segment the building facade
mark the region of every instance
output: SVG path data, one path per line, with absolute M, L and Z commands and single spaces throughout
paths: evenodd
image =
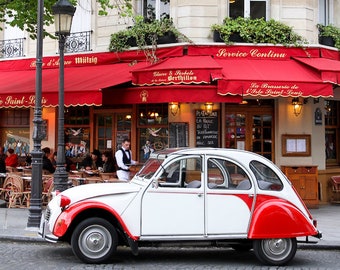
M 340 20 L 337 15 L 340 8 L 340 0 L 308 0 L 304 1 L 282 0 L 245 0 L 225 1 L 189 0 L 185 1 L 139 0 L 133 1 L 134 13 L 159 19 L 166 14 L 171 17 L 178 30 L 190 39 L 192 43 L 165 44 L 157 46 L 157 55 L 161 62 L 153 65 L 147 62 L 143 53 L 135 48 L 123 53 L 109 52 L 110 35 L 133 24 L 133 19 L 119 16 L 118 10 L 113 10 L 106 16 L 99 16 L 96 1 L 78 1 L 70 36 L 66 44 L 65 61 L 65 130 L 66 154 L 77 162 L 94 149 L 117 149 L 125 136 L 131 139 L 134 158 L 142 163 L 147 159 L 147 152 L 150 148 L 158 150 L 168 147 L 193 146 L 229 147 L 254 151 L 270 159 L 279 166 L 297 172 L 305 169 L 307 173 L 298 178 L 300 188 L 304 189 L 309 178 L 313 186 L 316 178 L 316 188 L 309 191 L 321 203 L 329 203 L 333 196 L 329 183 L 330 176 L 340 174 L 339 109 L 338 67 L 340 59 L 338 49 L 318 44 L 318 23 L 340 25 Z M 0 140 L 5 146 L 13 148 L 23 157 L 29 153 L 32 142 L 35 78 L 36 41 L 30 39 L 28 34 L 11 27 L 6 27 L 0 34 L 1 55 L 0 72 L 6 83 L 0 87 Z M 274 19 L 293 27 L 294 31 L 306 38 L 309 44 L 302 48 L 291 48 L 269 44 L 245 44 L 237 43 L 229 45 L 214 42 L 211 25 L 223 22 L 224 17 L 244 17 Z M 46 124 L 47 136 L 42 142 L 43 147 L 57 148 L 58 86 L 58 42 L 46 37 L 43 42 L 43 118 Z M 303 62 L 306 56 L 330 60 L 334 67 L 318 69 L 310 63 Z M 269 82 L 283 91 L 266 91 L 259 86 Z M 296 100 L 302 111 L 296 112 L 292 104 Z M 171 74 L 176 71 L 180 72 L 179 77 Z M 47 29 L 53 34 L 54 25 Z M 329 73 L 336 78 L 328 80 Z

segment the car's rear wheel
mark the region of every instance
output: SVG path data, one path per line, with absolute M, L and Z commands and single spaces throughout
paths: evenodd
M 263 263 L 271 265 L 284 265 L 291 261 L 295 255 L 297 248 L 297 243 L 296 238 L 285 238 L 281 239 L 263 239 L 255 240 L 253 244 L 254 252 L 257 258 Z
M 106 220 L 101 218 L 94 217 L 85 220 L 78 224 L 73 233 L 71 239 L 71 243 L 72 249 L 75 255 L 81 260 L 86 263 L 101 263 L 105 262 L 110 259 L 116 250 L 117 246 L 118 238 L 116 230 L 112 224 Z

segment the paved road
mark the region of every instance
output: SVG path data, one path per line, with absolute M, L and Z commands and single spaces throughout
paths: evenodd
M 128 249 L 124 248 L 120 248 L 116 257 L 109 264 L 95 265 L 89 265 L 81 263 L 73 254 L 69 245 L 65 244 L 53 244 L 38 242 L 24 242 L 2 241 L 0 245 L 1 262 L 0 269 L 13 269 L 24 270 L 28 269 L 43 270 L 56 269 L 60 270 L 67 269 L 121 269 L 156 270 L 179 269 L 192 270 L 209 269 L 213 270 L 218 269 L 319 269 L 340 269 L 340 254 L 338 250 L 319 250 L 299 249 L 293 261 L 286 267 L 267 267 L 260 264 L 252 252 L 239 253 L 227 248 L 182 248 L 178 249 L 172 248 L 144 248 L 140 250 L 140 254 L 136 257 L 132 255 Z

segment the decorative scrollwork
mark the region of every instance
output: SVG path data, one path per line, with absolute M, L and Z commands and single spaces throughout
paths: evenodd
M 17 38 L 19 39 L 0 40 L 0 58 L 11 58 L 24 56 L 23 49 L 23 43 L 25 39 L 26 38 Z
M 84 32 L 80 32 L 72 33 L 66 38 L 65 47 L 65 53 L 72 53 L 90 51 L 91 49 L 91 35 L 92 31 L 86 31 Z

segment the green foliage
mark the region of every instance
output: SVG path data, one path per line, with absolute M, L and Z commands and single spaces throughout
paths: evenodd
M 109 50 L 115 52 L 121 52 L 130 48 L 131 44 L 130 45 L 128 41 L 135 40 L 137 45 L 140 50 L 145 50 L 148 45 L 153 45 L 151 46 L 156 47 L 158 38 L 163 36 L 171 32 L 177 39 L 184 41 L 191 42 L 186 36 L 179 32 L 173 24 L 172 20 L 168 18 L 164 18 L 160 20 L 146 21 L 143 16 L 136 16 L 134 19 L 134 25 L 118 32 L 112 34 L 110 41 Z
M 38 0 L 0 0 L 0 22 L 8 23 L 12 26 L 16 26 L 22 30 L 27 31 L 32 39 L 36 39 L 37 15 L 38 4 Z M 131 0 L 96 0 L 100 7 L 100 10 L 98 11 L 99 15 L 107 15 L 107 9 L 117 8 L 121 16 L 129 16 L 132 12 L 132 7 Z M 54 19 L 51 8 L 58 0 L 39 0 L 44 2 L 44 15 L 43 13 L 44 26 L 48 26 L 54 23 Z M 46 32 L 44 28 L 43 33 L 44 36 L 49 36 L 54 38 L 54 35 Z M 6 22 L 6 15 L 13 20 L 10 22 L 12 23 Z M 77 0 L 70 0 L 69 1 L 76 6 Z M 78 0 L 79 2 L 84 0 Z M 1 26 L 0 30 L 2 30 Z
M 317 24 L 317 27 L 319 31 L 319 36 L 322 37 L 330 37 L 334 40 L 335 46 L 336 48 L 340 50 L 340 28 L 337 27 L 333 25 L 327 25 Z
M 262 18 L 258 19 L 253 19 L 247 18 L 239 17 L 235 19 L 229 18 L 225 18 L 222 24 L 215 24 L 211 26 L 211 30 L 219 32 L 221 37 L 227 45 L 233 43 L 230 39 L 232 34 L 239 34 L 242 39 L 247 43 L 262 43 L 281 44 L 286 46 L 291 45 L 300 46 L 307 43 L 305 39 L 293 31 L 292 27 L 271 19 L 267 21 Z

